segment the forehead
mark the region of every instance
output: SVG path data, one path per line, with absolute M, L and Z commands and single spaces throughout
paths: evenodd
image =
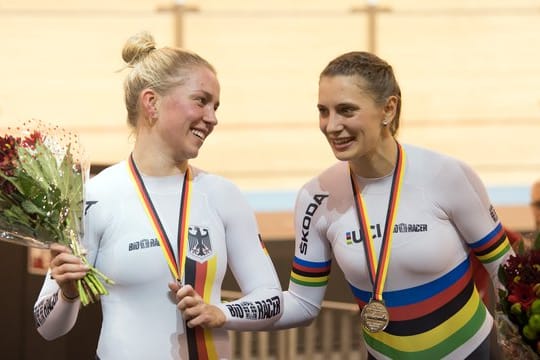
M 347 98 L 355 99 L 366 98 L 371 98 L 370 94 L 367 92 L 364 79 L 357 75 L 338 75 L 336 76 L 325 76 L 320 78 L 319 85 L 319 99 L 327 101 L 341 101 Z
M 219 95 L 220 87 L 219 82 L 215 73 L 211 70 L 205 67 L 199 66 L 193 68 L 189 70 L 183 80 L 181 87 L 186 89 L 189 91 L 203 91 L 208 93 L 216 97 L 220 96 Z

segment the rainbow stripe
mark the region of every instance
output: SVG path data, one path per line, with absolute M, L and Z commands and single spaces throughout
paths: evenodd
M 366 343 L 375 350 L 393 358 L 405 359 L 436 358 L 442 358 L 461 346 L 464 338 L 470 338 L 483 326 L 486 320 L 486 311 L 475 287 L 468 257 L 463 262 L 441 277 L 428 283 L 408 289 L 384 292 L 383 296 L 390 315 L 390 323 L 383 332 L 375 333 L 364 331 Z M 350 285 L 360 309 L 370 300 L 371 292 L 359 289 Z
M 499 259 L 499 258 L 507 253 L 511 246 L 507 238 L 506 233 L 501 224 L 498 224 L 497 227 L 482 239 L 469 245 L 476 256 L 481 262 L 487 264 Z
M 303 260 L 297 257 L 294 257 L 290 279 L 293 282 L 300 285 L 313 287 L 326 286 L 328 282 L 331 266 L 331 261 L 319 262 L 314 262 Z

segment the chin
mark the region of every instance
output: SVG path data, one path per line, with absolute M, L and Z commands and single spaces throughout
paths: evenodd
M 183 157 L 187 160 L 194 159 L 198 157 L 199 153 L 199 151 L 197 150 L 195 151 L 185 151 L 183 152 L 184 156 Z
M 333 150 L 333 151 L 335 158 L 341 161 L 348 161 L 352 159 L 354 157 L 349 152 L 337 151 Z

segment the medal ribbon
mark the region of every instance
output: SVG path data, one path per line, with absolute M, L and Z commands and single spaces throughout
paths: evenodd
M 382 296 L 387 274 L 393 237 L 393 230 L 399 203 L 401 188 L 405 167 L 405 153 L 399 143 L 396 143 L 398 151 L 396 163 L 392 180 L 392 184 L 387 211 L 383 236 L 378 263 L 375 260 L 375 252 L 372 234 L 370 228 L 370 224 L 365 204 L 360 193 L 357 181 L 351 169 L 349 169 L 353 193 L 355 198 L 355 203 L 360 226 L 360 232 L 363 240 L 369 273 L 373 286 L 373 297 L 375 300 L 382 301 Z
M 128 163 L 128 169 L 142 204 L 155 232 L 170 270 L 175 279 L 181 284 L 183 284 L 186 259 L 188 240 L 189 214 L 191 195 L 191 172 L 188 165 L 184 177 L 181 195 L 180 210 L 178 232 L 178 259 L 176 260 L 172 246 L 155 208 L 148 193 L 141 176 L 137 168 L 133 159 L 133 155 L 131 153 Z

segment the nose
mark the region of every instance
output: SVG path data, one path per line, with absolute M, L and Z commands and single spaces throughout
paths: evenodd
M 321 130 L 322 130 L 327 133 L 333 133 L 341 131 L 343 129 L 343 125 L 341 121 L 341 116 L 334 112 L 330 112 L 327 116 L 323 117 L 320 118 Z
M 209 107 L 205 113 L 203 119 L 203 121 L 212 125 L 213 126 L 217 125 L 218 123 L 218 122 L 215 109 L 210 107 Z

